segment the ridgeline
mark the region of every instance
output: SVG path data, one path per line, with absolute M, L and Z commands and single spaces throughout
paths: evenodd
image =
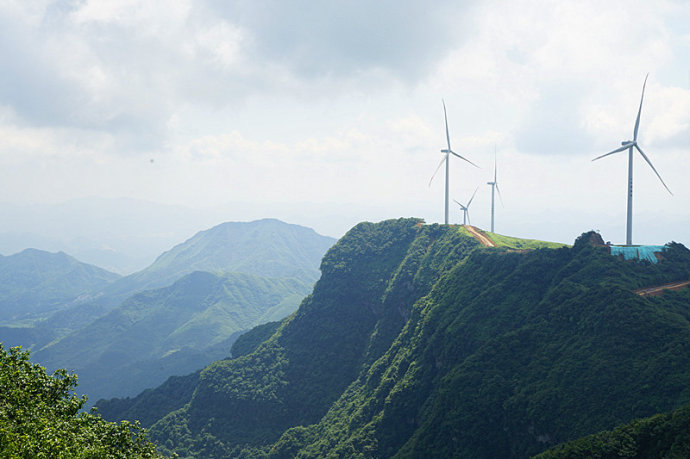
M 174 381 L 126 402 L 108 402 L 106 419 L 121 419 L 124 413 L 159 413 L 160 419 L 148 418 L 145 423 L 162 451 L 197 457 L 529 457 L 557 445 L 640 418 L 676 409 L 690 402 L 690 287 L 643 298 L 636 289 L 690 279 L 690 251 L 680 244 L 669 243 L 659 264 L 622 261 L 589 241 L 596 233 L 584 233 L 572 247 L 554 248 L 545 243 L 502 240 L 494 247 L 484 247 L 462 227 L 423 224 L 415 218 L 354 226 L 322 259 L 320 281 L 293 315 L 250 336 L 231 358 L 213 363 L 198 374 Z M 173 389 L 184 398 L 170 404 Z M 172 404 L 174 411 L 162 415 Z

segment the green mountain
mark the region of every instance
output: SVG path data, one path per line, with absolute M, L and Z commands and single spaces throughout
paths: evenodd
M 601 237 L 586 232 L 572 247 L 525 249 L 540 246 L 535 241 L 506 244 L 522 248 L 485 248 L 459 227 L 423 224 L 415 218 L 357 225 L 326 254 L 321 264 L 322 276 L 296 313 L 283 320 L 271 337 L 258 344 L 251 338 L 238 357 L 215 362 L 185 381 L 186 404 L 178 399 L 173 410 L 152 425 L 151 436 L 163 450 L 202 457 L 266 456 L 277 457 L 529 457 L 557 444 L 617 426 L 632 419 L 672 410 L 690 402 L 690 288 L 667 292 L 658 296 L 641 297 L 633 290 L 690 278 L 690 252 L 680 244 L 669 243 L 659 264 L 621 261 L 590 241 Z M 149 400 L 166 400 L 165 387 L 148 392 Z M 141 398 L 136 410 L 146 412 L 146 402 Z
M 227 222 L 198 233 L 191 238 L 159 256 L 153 264 L 141 271 L 122 278 L 104 289 L 102 301 L 117 304 L 135 292 L 166 286 L 171 284 L 182 277 L 195 271 L 220 272 L 238 272 L 273 278 L 295 278 L 312 283 L 319 277 L 318 266 L 322 256 L 336 240 L 318 234 L 312 229 L 272 219 L 264 219 L 251 222 Z
M 235 359 L 216 362 L 203 371 L 190 403 L 154 425 L 154 436 L 163 444 L 182 453 L 208 454 L 209 448 L 220 455 L 237 453 L 235 448 L 263 446 L 277 440 L 288 427 L 316 423 L 364 368 L 368 367 L 387 350 L 410 316 L 413 303 L 426 294 L 439 277 L 479 246 L 479 242 L 449 227 L 423 226 L 416 218 L 375 224 L 359 224 L 327 253 L 321 264 L 322 275 L 311 296 L 307 297 L 297 312 L 284 321 L 276 333 L 253 352 Z M 205 431 L 203 438 L 196 433 Z
M 311 285 L 295 278 L 287 279 L 266 278 L 248 274 L 230 273 L 221 275 L 198 271 L 185 276 L 168 287 L 146 291 L 132 296 L 121 305 L 83 328 L 36 352 L 32 358 L 49 368 L 66 367 L 77 371 L 80 376 L 80 391 L 87 394 L 91 400 L 116 395 L 134 395 L 146 388 L 156 386 L 173 374 L 184 374 L 198 369 L 214 360 L 228 356 L 231 344 L 240 332 L 261 323 L 281 318 L 292 312 L 309 290 Z
M 117 398 L 108 400 L 100 399 L 96 405 L 100 415 L 112 421 L 118 421 L 134 419 L 138 420 L 143 427 L 148 427 L 168 413 L 183 407 L 192 396 L 198 382 L 201 370 L 185 376 L 172 376 L 160 386 L 154 389 L 148 389 L 134 397 Z M 229 356 L 236 357 L 253 352 L 262 342 L 271 337 L 280 326 L 281 322 L 270 322 L 257 326 L 239 336 L 232 345 Z
M 0 256 L 0 322 L 15 324 L 22 321 L 29 321 L 38 317 L 67 307 L 72 304 L 85 301 L 87 297 L 120 277 L 120 276 L 92 265 L 82 263 L 62 252 L 52 253 L 34 249 L 27 249 L 19 253 L 9 256 Z
M 162 255 L 147 269 L 124 278 L 80 263 L 66 255 L 29 250 L 12 257 L 0 257 L 0 273 L 6 281 L 0 286 L 0 296 L 24 305 L 24 316 L 6 314 L 13 319 L 0 324 L 0 341 L 9 346 L 21 345 L 33 352 L 32 358 L 51 369 L 66 367 L 80 371 L 80 390 L 88 394 L 92 402 L 101 397 L 134 395 L 148 387 L 155 387 L 171 375 L 197 370 L 213 361 L 227 356 L 231 345 L 240 332 L 264 322 L 279 320 L 293 312 L 319 276 L 318 265 L 321 257 L 335 240 L 319 235 L 309 228 L 268 219 L 247 223 L 225 223 L 200 233 Z M 27 315 L 26 310 L 35 311 L 33 315 Z

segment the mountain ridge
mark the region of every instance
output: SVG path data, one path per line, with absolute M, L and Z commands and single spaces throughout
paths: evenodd
M 186 404 L 152 424 L 151 435 L 165 451 L 218 457 L 419 456 L 528 457 L 557 443 L 614 426 L 634 416 L 657 413 L 690 401 L 690 391 L 672 382 L 690 379 L 690 353 L 664 350 L 690 348 L 690 288 L 645 299 L 634 293 L 634 289 L 689 277 L 690 252 L 680 244 L 669 244 L 659 265 L 621 261 L 589 243 L 590 233 L 584 233 L 572 247 L 533 249 L 485 248 L 455 226 L 423 225 L 419 219 L 402 219 L 353 227 L 323 258 L 321 279 L 296 312 L 280 324 L 272 336 L 240 357 L 213 363 L 202 371 Z
M 116 375 L 129 373 L 124 370 L 141 361 L 164 358 L 178 352 L 180 356 L 192 352 L 194 356 L 179 362 L 183 365 L 174 368 L 174 374 L 184 374 L 229 354 L 229 342 L 225 351 L 203 354 L 204 349 L 209 349 L 232 335 L 258 324 L 263 320 L 280 318 L 292 311 L 302 297 L 308 293 L 309 285 L 296 279 L 274 279 L 239 273 L 215 274 L 196 270 L 169 286 L 137 293 L 83 329 L 75 331 L 53 344 L 34 353 L 33 358 L 48 368 L 69 367 L 82 375 L 81 389 L 95 401 L 109 394 L 102 386 L 108 387 L 120 396 L 134 395 L 150 385 L 152 379 L 139 377 L 145 381 L 136 381 Z M 165 378 L 152 384 L 160 384 Z
M 83 295 L 87 295 L 122 277 L 118 275 L 93 265 L 84 263 L 61 251 L 55 253 L 31 248 L 27 248 L 20 252 L 7 256 L 0 255 L 0 320 L 19 320 L 63 309 Z
M 145 269 L 121 278 L 103 290 L 103 297 L 100 301 L 106 301 L 110 304 L 116 304 L 134 292 L 166 286 L 185 275 L 194 271 L 223 272 L 238 272 L 276 278 L 294 277 L 313 282 L 318 278 L 319 273 L 317 268 L 321 255 L 336 241 L 329 237 L 320 235 L 310 228 L 283 222 L 276 219 L 263 219 L 250 222 L 225 222 L 206 230 L 200 231 L 190 238 L 158 256 L 154 262 Z

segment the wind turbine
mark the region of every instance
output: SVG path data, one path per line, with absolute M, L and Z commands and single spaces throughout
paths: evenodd
M 429 187 L 433 179 L 445 160 L 446 167 L 445 172 L 445 224 L 449 224 L 449 156 L 451 154 L 469 163 L 478 168 L 480 167 L 456 153 L 451 149 L 448 126 L 446 109 L 444 100 L 442 100 L 444 111 L 445 124 L 447 141 L 447 149 L 442 149 L 441 152 L 445 154 L 431 178 L 429 183 Z
M 453 201 L 458 204 L 463 212 L 463 225 L 470 224 L 471 226 L 469 215 L 469 207 L 476 194 L 478 187 L 477 187 L 474 192 L 471 198 L 466 205 L 461 204 L 461 203 L 456 200 Z
M 491 186 L 492 190 L 491 195 L 491 232 L 494 233 L 494 223 L 495 201 L 495 191 L 498 191 L 499 198 L 501 201 L 502 206 L 503 204 L 502 198 L 501 196 L 497 181 L 497 168 L 496 151 L 496 147 L 495 149 L 494 174 L 494 178 L 493 182 L 487 182 L 487 184 Z
M 602 158 L 628 149 L 628 185 L 627 208 L 626 246 L 632 245 L 632 209 L 633 187 L 633 147 L 637 150 L 652 169 L 668 192 L 672 195 L 672 193 L 656 170 L 647 156 L 641 149 L 637 142 L 637 138 L 646 82 L 649 74 L 647 74 L 643 83 L 642 94 L 634 129 L 633 140 L 623 141 L 622 146 L 610 152 L 593 159 L 595 161 Z

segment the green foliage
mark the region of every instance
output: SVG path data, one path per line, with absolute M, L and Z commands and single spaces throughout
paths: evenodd
M 610 431 L 601 432 L 560 445 L 536 456 L 535 459 L 583 458 L 673 458 L 682 459 L 690 457 L 690 404 L 672 412 L 634 421 Z
M 190 456 L 274 457 L 527 457 L 567 440 L 610 428 L 634 418 L 671 410 L 690 401 L 690 288 L 646 299 L 633 293 L 636 288 L 690 278 L 690 251 L 678 244 L 670 244 L 659 264 L 625 262 L 609 255 L 605 247 L 592 246 L 585 234 L 571 247 L 520 250 L 483 248 L 460 227 L 423 225 L 413 218 L 357 225 L 327 253 L 322 262 L 322 275 L 310 297 L 261 344 L 252 338 L 251 352 L 210 365 L 201 374 L 189 403 L 155 423 L 150 434 L 164 450 Z
M 99 414 L 105 419 L 109 421 L 138 420 L 142 426 L 147 428 L 170 412 L 180 409 L 189 401 L 198 383 L 201 370 L 184 376 L 171 376 L 162 384 L 154 389 L 147 389 L 135 397 L 117 398 L 106 400 L 99 400 L 95 406 Z
M 261 343 L 265 341 L 273 335 L 281 324 L 281 322 L 269 322 L 258 326 L 257 326 L 239 336 L 237 340 L 232 345 L 230 354 L 234 358 L 249 354 L 255 350 Z
M 319 423 L 307 427 L 305 431 L 288 430 L 270 451 L 277 457 L 353 457 L 526 457 L 562 440 L 611 427 L 632 417 L 667 410 L 690 400 L 690 391 L 685 383 L 690 377 L 690 289 L 646 300 L 630 292 L 639 286 L 690 278 L 690 252 L 681 246 L 671 246 L 660 264 L 620 262 L 601 248 L 585 244 L 573 249 L 541 249 L 526 253 L 507 253 L 490 249 L 475 251 L 442 278 L 414 306 L 409 320 L 388 351 L 348 388 Z
M 216 360 L 229 356 L 230 346 L 239 333 L 258 324 L 273 308 L 283 308 L 286 301 L 290 301 L 292 310 L 297 307 L 301 298 L 308 293 L 309 284 L 295 279 L 274 279 L 238 273 L 219 275 L 203 272 L 194 272 L 168 287 L 140 293 L 86 327 L 35 353 L 35 360 L 50 368 L 65 366 L 77 370 L 82 377 L 80 388 L 94 400 L 119 395 L 134 395 L 145 389 L 162 383 L 169 375 L 190 373 Z
M 171 414 L 153 426 L 151 435 L 168 451 L 175 451 L 182 455 L 201 455 L 200 451 L 210 448 L 247 455 L 260 454 L 288 428 L 317 422 L 353 380 L 387 350 L 408 319 L 415 301 L 427 293 L 438 278 L 479 246 L 475 240 L 447 226 L 422 226 L 417 219 L 399 219 L 376 224 L 364 223 L 356 226 L 327 253 L 321 267 L 323 274 L 311 295 L 305 299 L 297 312 L 283 322 L 275 332 L 252 352 L 231 360 L 217 362 L 205 369 L 189 405 Z
M 63 370 L 58 370 L 51 376 L 47 375 L 44 368 L 30 362 L 28 353 L 17 347 L 7 351 L 0 344 L 0 456 L 10 458 L 54 457 L 59 458 L 93 458 L 100 457 L 127 458 L 144 458 L 159 457 L 153 444 L 147 441 L 144 433 L 136 423 L 123 422 L 119 424 L 106 422 L 94 414 L 79 412 L 86 399 L 79 399 L 73 392 L 78 377 Z

